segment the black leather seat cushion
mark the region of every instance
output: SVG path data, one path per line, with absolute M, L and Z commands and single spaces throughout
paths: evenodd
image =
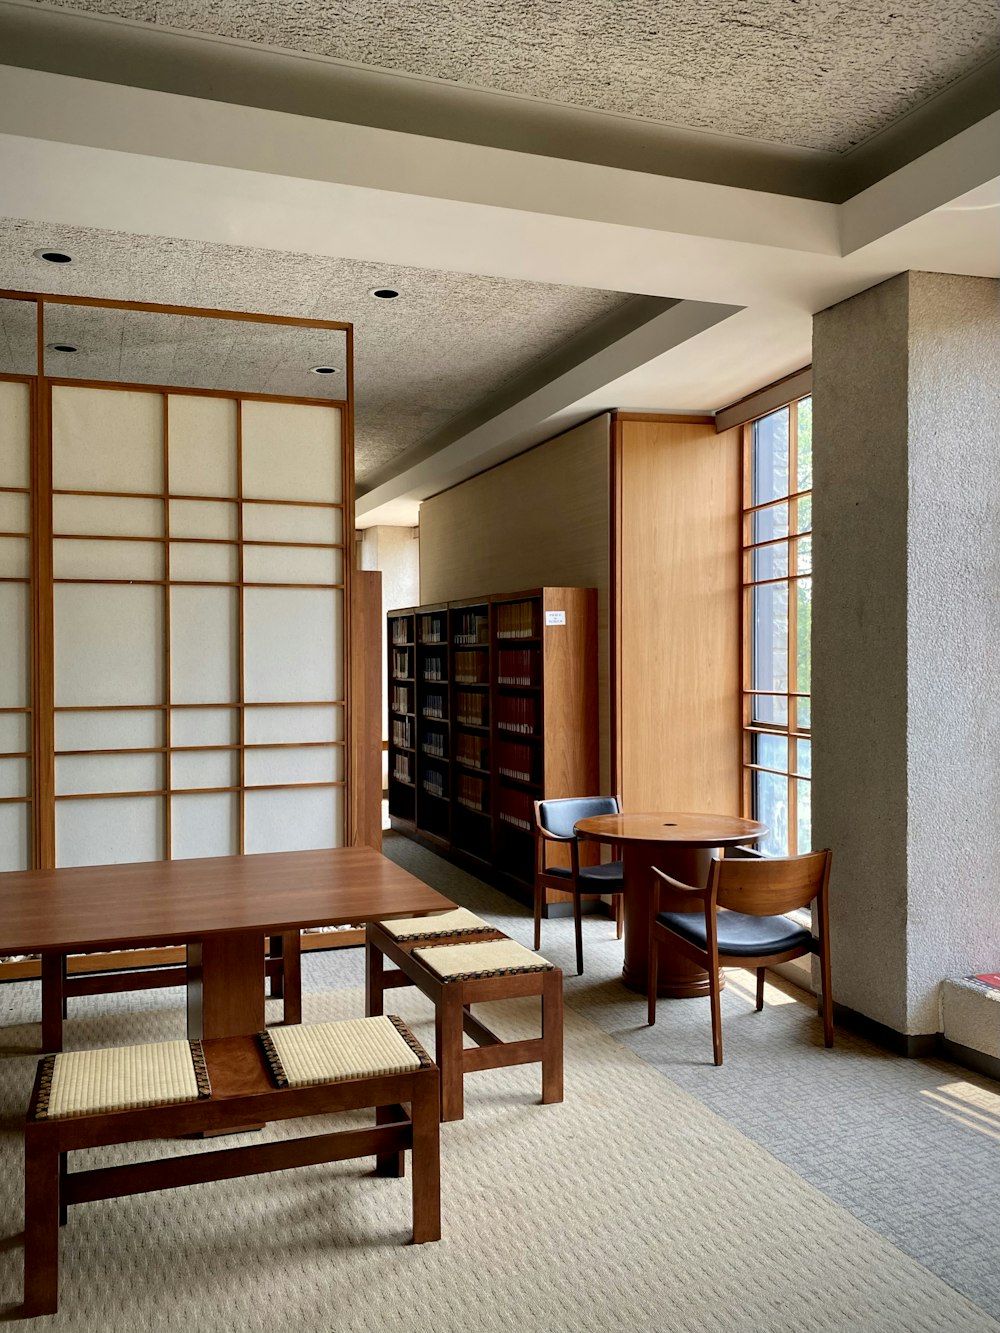
M 786 916 L 760 917 L 724 910 L 717 913 L 717 933 L 719 954 L 747 957 L 781 953 L 798 948 L 813 950 L 815 942 L 810 932 Z M 657 920 L 678 935 L 700 948 L 707 950 L 706 922 L 703 912 L 689 913 L 668 912 L 659 914 Z
M 601 892 L 622 892 L 624 887 L 623 866 L 622 861 L 613 861 L 608 863 L 580 868 L 580 881 Z M 546 868 L 546 874 L 566 878 L 571 878 L 570 868 L 552 866 Z

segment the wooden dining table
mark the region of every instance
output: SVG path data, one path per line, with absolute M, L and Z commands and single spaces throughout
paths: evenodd
M 434 913 L 454 908 L 453 903 L 370 847 L 345 848 L 9 872 L 0 874 L 0 955 L 42 954 L 42 1015 L 54 1009 L 46 995 L 66 954 L 176 942 L 187 943 L 187 1022 L 189 1038 L 252 1035 L 264 1027 L 265 940 L 313 926 L 333 926 Z M 43 1024 L 43 1047 L 57 1050 L 60 1024 Z
M 713 853 L 721 848 L 753 842 L 768 835 L 768 827 L 756 821 L 716 813 L 623 813 L 585 818 L 574 826 L 578 838 L 620 846 L 624 872 L 624 952 L 623 981 L 629 988 L 645 993 L 647 988 L 651 900 L 654 866 L 684 884 L 705 887 Z M 709 975 L 666 942 L 658 946 L 657 995 L 681 998 L 709 994 Z M 663 911 L 704 911 L 701 900 L 692 900 L 660 883 L 660 906 Z

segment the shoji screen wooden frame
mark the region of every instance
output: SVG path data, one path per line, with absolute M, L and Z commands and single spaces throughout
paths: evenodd
M 352 782 L 363 785 L 368 765 L 354 750 L 352 683 L 358 684 L 359 705 L 366 708 L 362 678 L 351 656 L 352 622 L 363 625 L 352 602 L 354 506 L 353 457 L 353 330 L 347 323 L 172 306 L 0 291 L 0 299 L 34 303 L 37 323 L 37 374 L 1 375 L 1 380 L 28 384 L 31 397 L 30 571 L 31 631 L 30 697 L 22 711 L 30 720 L 30 750 L 6 753 L 1 757 L 30 760 L 31 862 L 41 868 L 57 865 L 56 809 L 63 801 L 149 799 L 162 802 L 162 857 L 174 855 L 174 806 L 177 795 L 231 793 L 238 810 L 237 851 L 247 851 L 247 795 L 257 791 L 323 790 L 342 793 L 342 841 L 362 841 L 370 816 L 370 793 L 352 791 Z M 45 374 L 46 308 L 57 304 L 339 331 L 345 338 L 345 393 L 336 399 L 52 377 Z M 159 703 L 74 703 L 56 706 L 55 607 L 58 587 L 72 584 L 160 588 L 162 698 Z M 66 389 L 159 396 L 162 414 L 162 471 L 159 489 L 120 491 L 53 487 L 53 401 Z M 332 672 L 337 698 L 247 698 L 247 592 L 269 589 L 327 590 L 340 597 L 340 660 Z M 243 425 L 254 404 L 315 406 L 338 413 L 340 450 L 339 500 L 271 499 L 244 491 Z M 235 590 L 238 675 L 236 698 L 215 703 L 180 702 L 172 696 L 171 629 L 173 590 L 186 587 Z M 187 495 L 170 490 L 170 407 L 182 398 L 219 398 L 235 404 L 236 442 L 235 494 Z M 159 535 L 135 536 L 112 532 L 56 530 L 53 501 L 65 496 L 160 502 L 163 525 Z M 56 792 L 56 760 L 73 756 L 84 763 L 98 755 L 117 756 L 145 754 L 159 768 L 160 782 L 135 790 Z M 160 718 L 156 744 L 56 746 L 57 717 L 102 712 L 122 714 L 134 709 Z M 101 576 L 58 573 L 54 552 L 90 540 L 94 542 L 141 542 L 162 555 L 153 558 L 155 577 L 114 578 L 115 569 Z M 245 535 L 244 524 L 249 505 L 300 506 L 302 512 L 335 511 L 340 517 L 339 540 L 296 540 Z M 327 709 L 335 720 L 329 739 L 253 740 L 248 721 L 256 709 Z M 308 751 L 319 747 L 332 758 L 328 774 L 311 781 L 249 780 L 248 764 L 259 752 Z M 171 510 L 176 501 L 234 506 L 236 531 L 226 537 L 184 536 L 171 532 Z M 286 553 L 331 558 L 329 581 L 316 582 L 276 575 L 249 577 L 248 564 L 257 553 L 276 559 Z M 182 712 L 226 708 L 237 724 L 228 740 L 180 745 L 173 730 Z M 227 578 L 178 578 L 170 563 L 188 543 L 234 551 L 233 571 Z M 176 785 L 176 756 L 210 751 L 231 755 L 231 781 L 212 786 Z M 0 487 L 0 491 L 25 493 L 24 488 Z

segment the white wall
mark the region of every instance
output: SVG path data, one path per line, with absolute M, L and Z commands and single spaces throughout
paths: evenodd
M 413 606 L 419 601 L 419 529 L 415 527 L 395 527 L 382 525 L 359 530 L 358 567 L 365 570 L 379 570 L 382 574 L 382 740 L 388 740 L 388 697 L 387 650 L 384 626 L 387 612 L 392 609 Z M 383 750 L 383 790 L 387 784 L 386 754 Z

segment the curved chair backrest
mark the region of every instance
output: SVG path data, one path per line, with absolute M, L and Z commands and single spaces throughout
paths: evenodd
M 713 873 L 717 878 L 716 905 L 749 915 L 781 915 L 793 910 L 805 907 L 826 888 L 832 854 L 828 849 L 793 857 L 752 859 L 720 859 L 713 864 Z
M 538 803 L 539 822 L 545 831 L 557 837 L 569 839 L 574 838 L 574 827 L 579 820 L 594 816 L 621 813 L 617 797 L 587 797 L 583 798 L 565 798 L 545 800 Z

